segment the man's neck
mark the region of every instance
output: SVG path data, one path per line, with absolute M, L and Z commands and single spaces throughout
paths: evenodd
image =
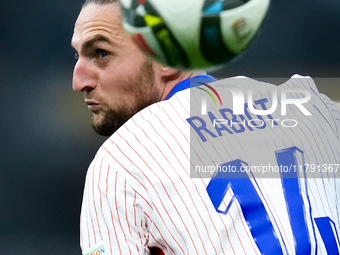
M 166 83 L 166 85 L 163 91 L 163 93 L 161 99 L 162 100 L 164 100 L 177 84 L 185 80 L 198 75 L 207 74 L 203 71 L 191 71 L 189 72 L 179 72 L 177 73 L 167 81 L 165 81 Z

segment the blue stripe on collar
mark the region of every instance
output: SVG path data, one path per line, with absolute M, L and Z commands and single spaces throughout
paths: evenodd
M 166 100 L 168 100 L 170 98 L 176 93 L 183 90 L 187 89 L 191 87 L 196 87 L 201 85 L 200 82 L 203 83 L 208 83 L 216 81 L 217 80 L 213 77 L 209 75 L 197 75 L 199 76 L 192 77 L 182 81 L 175 86 L 168 95 L 165 99 Z

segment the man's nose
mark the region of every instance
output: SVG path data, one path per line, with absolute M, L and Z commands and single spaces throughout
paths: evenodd
M 91 63 L 84 58 L 79 58 L 74 68 L 73 77 L 73 90 L 77 92 L 81 92 L 93 90 L 96 86 L 96 82 L 94 78 L 94 71 L 91 67 Z

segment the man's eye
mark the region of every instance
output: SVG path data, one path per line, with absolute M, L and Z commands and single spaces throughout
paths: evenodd
M 107 51 L 103 50 L 97 50 L 97 56 L 100 58 L 106 58 L 109 54 Z

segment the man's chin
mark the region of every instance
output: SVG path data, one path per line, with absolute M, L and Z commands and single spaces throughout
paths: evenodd
M 111 125 L 107 124 L 109 123 L 95 122 L 93 121 L 91 124 L 94 131 L 98 134 L 102 136 L 111 136 L 117 129 Z
M 110 130 L 102 125 L 96 125 L 92 123 L 92 127 L 94 131 L 98 134 L 102 136 L 110 136 L 115 132 L 111 130 Z
M 111 136 L 114 132 L 108 125 L 103 117 L 104 116 L 98 116 L 98 114 L 94 114 L 92 118 L 92 122 L 91 125 L 94 131 L 98 134 L 102 136 Z
M 113 112 L 109 112 L 108 114 L 104 115 L 101 113 L 94 113 L 91 124 L 94 131 L 98 134 L 104 136 L 110 136 L 115 132 L 126 122 L 126 118 L 122 118 L 123 116 L 118 115 Z

